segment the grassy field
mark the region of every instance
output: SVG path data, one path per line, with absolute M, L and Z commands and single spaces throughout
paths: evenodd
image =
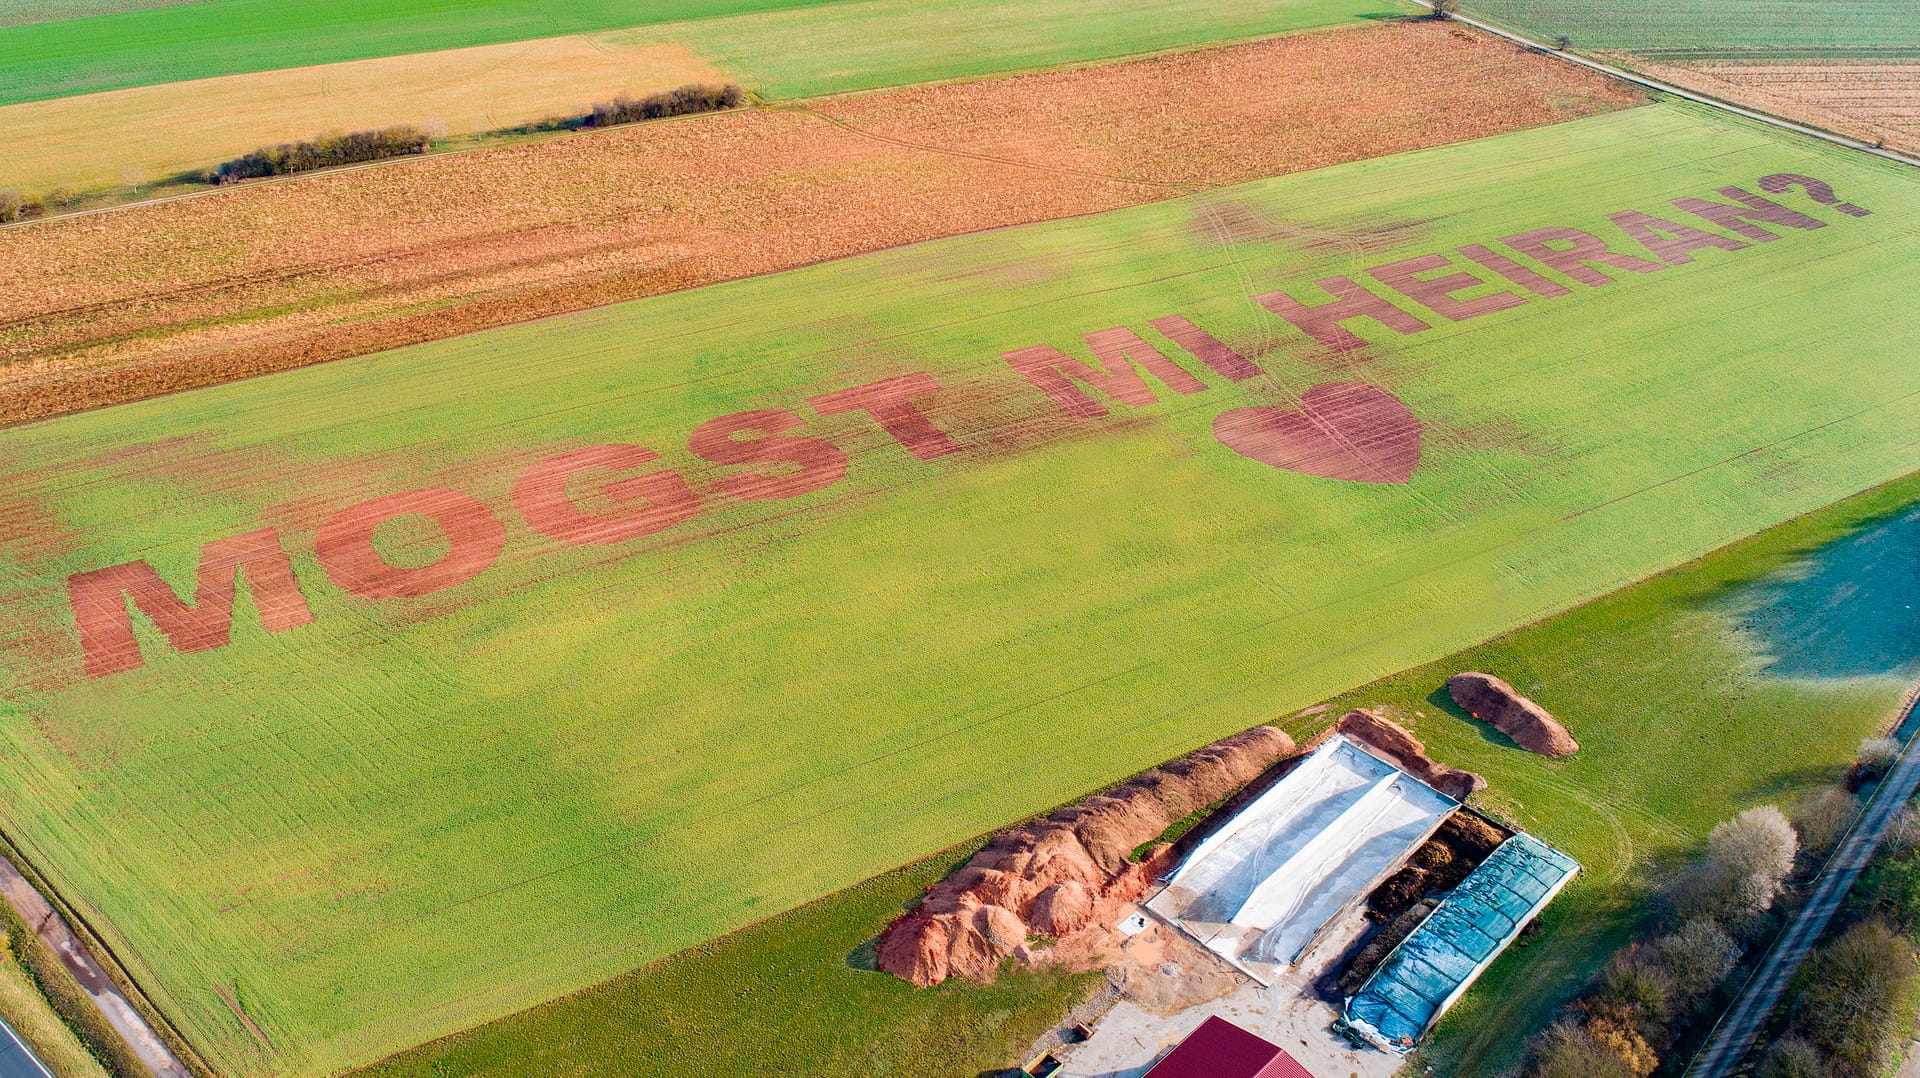
M 16 838 L 105 935 L 202 1053 L 231 1073 L 317 1073 L 350 1066 L 596 982 L 917 858 L 1227 733 L 1487 638 L 1920 466 L 1910 402 L 1920 382 L 1901 345 L 1920 327 L 1901 272 L 1920 248 L 1920 189 L 1904 171 L 1691 108 L 1656 106 L 1066 222 L 967 236 L 0 432 L 9 524 L 0 558 L 5 673 L 1 812 Z M 1608 231 L 1607 216 L 1789 170 L 1818 176 L 1873 215 L 1848 218 L 1787 192 L 1828 226 L 1619 280 L 1406 337 L 1357 321 L 1372 346 L 1330 355 L 1249 302 L 1249 296 L 1371 266 L 1553 225 Z M 140 558 L 183 587 L 205 543 L 265 525 L 286 541 L 313 623 L 269 634 L 243 601 L 228 646 L 176 655 L 142 619 L 145 666 L 99 678 L 82 673 L 66 577 Z M 1267 367 L 1265 375 L 1114 412 L 1070 419 L 998 357 L 1172 314 L 1188 318 Z M 1245 404 L 1295 409 L 1310 387 L 1358 379 L 1396 393 L 1425 430 L 1417 469 L 1403 486 L 1313 478 L 1242 458 L 1215 440 L 1214 419 Z M 596 442 L 647 446 L 684 474 L 706 506 L 693 519 L 618 546 L 567 546 L 524 524 L 512 491 L 524 468 Z M 472 581 L 413 598 L 357 599 L 328 580 L 375 592 L 393 586 L 329 552 L 357 549 L 335 514 L 416 487 L 464 491 L 462 557 L 499 539 L 500 558 Z M 690 431 L 727 412 L 791 409 L 848 459 L 833 486 L 833 450 L 798 442 L 778 505 L 744 498 L 773 491 L 686 452 Z M 815 395 L 921 371 L 940 383 L 922 405 L 961 450 L 921 460 L 862 416 L 804 403 Z M 432 530 L 397 521 L 366 542 L 399 565 L 453 567 Z M 542 521 L 552 506 L 523 490 L 519 509 Z M 619 496 L 574 487 L 595 514 Z M 257 1039 L 219 998 L 224 991 L 263 1032 Z
M 1580 856 L 1587 872 L 1553 906 L 1527 947 L 1510 949 L 1447 1020 L 1426 1055 L 1444 1075 L 1493 1077 L 1515 1064 L 1527 1040 L 1648 914 L 1636 901 L 1674 856 L 1695 849 L 1714 822 L 1751 803 L 1781 802 L 1842 773 L 1859 737 L 1876 730 L 1904 688 L 1898 679 L 1791 680 L 1758 665 L 1753 639 L 1734 624 L 1735 596 L 1815 548 L 1920 495 L 1920 477 L 1910 477 L 1719 551 L 1682 568 L 1459 654 L 1348 693 L 1329 713 L 1351 706 L 1383 707 L 1414 727 L 1444 762 L 1466 763 L 1493 777 L 1488 803 Z M 684 1078 L 733 1075 L 770 1049 L 776 1074 L 870 1073 L 861 1064 L 919 1044 L 971 1043 L 982 1010 L 1010 1016 L 1010 1047 L 1062 1014 L 1067 1002 L 1019 977 L 987 990 L 949 986 L 930 994 L 890 989 L 845 961 L 848 954 L 947 861 L 934 861 L 885 876 L 602 986 L 396 1056 L 368 1070 L 370 1076 L 454 1074 L 500 1076 L 584 1072 L 607 1064 L 660 1059 L 695 1041 L 701 1052 L 675 1069 Z M 1465 668 L 1508 673 L 1572 724 L 1584 750 L 1571 761 L 1552 763 L 1495 743 L 1432 699 L 1446 677 Z M 970 1078 L 1014 1053 L 955 1052 L 900 1072 Z M 751 1016 L 776 1012 L 803 1015 L 767 1044 Z M 1288 724 L 1303 735 L 1325 719 Z
M 1468 0 L 1465 8 L 1468 14 L 1489 18 L 1546 40 L 1564 33 L 1581 49 L 1624 49 L 1656 56 L 1719 56 L 1852 57 L 1920 55 L 1920 5 L 1900 0 L 1597 0 Z
M 200 3 L 75 20 L 0 27 L 0 105 L 193 79 L 625 28 L 647 27 L 641 39 L 679 42 L 738 69 L 760 89 L 785 96 L 966 76 L 1041 64 L 1088 60 L 1241 36 L 1275 33 L 1408 10 L 1400 0 L 1166 0 L 1122 6 L 1079 0 L 1039 6 L 1008 0 L 967 3 L 962 0 L 690 0 L 672 5 L 628 0 L 436 0 L 399 6 L 367 0 L 210 0 Z
M 210 0 L 12 0 L 5 8 L 0 10 L 0 26 L 79 18 L 189 3 L 204 3 Z
M 1102 982 L 1102 974 L 1067 975 L 1010 968 L 994 985 L 982 987 L 956 980 L 926 991 L 871 969 L 870 945 L 878 930 L 965 856 L 955 851 L 895 871 L 664 960 L 626 977 L 385 1060 L 363 1072 L 370 1078 L 425 1075 L 649 1074 L 670 1058 L 676 1078 L 744 1075 L 859 1075 L 877 1078 L 969 1078 L 1021 1062 L 1019 1055 Z
M 208 167 L 260 147 L 334 131 L 356 131 L 396 124 L 413 124 L 443 135 L 486 132 L 557 116 L 576 116 L 622 92 L 645 94 L 696 82 L 725 81 L 717 68 L 678 44 L 610 41 L 603 35 L 579 35 L 135 88 L 0 107 L 0 143 L 13 149 L 0 164 L 0 186 L 43 192 L 58 186 L 79 190 L 153 181 Z
M 1109 0 L 1067 0 L 1039 5 L 1017 0 L 859 0 L 824 8 L 759 13 L 624 32 L 625 37 L 681 43 L 728 70 L 766 97 L 791 98 L 963 77 L 1197 45 L 1210 41 L 1294 31 L 1413 11 L 1404 0 L 1262 0 L 1252 3 L 1217 0 L 1165 0 L 1116 8 Z

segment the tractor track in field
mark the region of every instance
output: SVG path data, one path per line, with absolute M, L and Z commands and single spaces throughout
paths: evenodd
M 1096 66 L 820 99 L 709 115 L 305 178 L 0 231 L 0 422 L 21 422 L 954 235 L 1115 209 L 1275 175 L 1576 118 L 1642 103 L 1640 92 L 1456 26 L 1409 22 L 1295 35 Z M 1461 99 L 1450 89 L 1470 82 L 1483 90 Z M 1299 228 L 1274 233 L 1308 243 Z

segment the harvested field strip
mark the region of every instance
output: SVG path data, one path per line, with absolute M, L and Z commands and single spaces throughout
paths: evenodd
M 295 141 L 329 131 L 361 130 L 405 123 L 449 134 L 482 132 L 564 115 L 576 115 L 624 90 L 643 95 L 693 82 L 724 81 L 716 67 L 676 44 L 622 44 L 583 35 L 227 77 L 0 107 L 0 186 L 44 192 L 57 186 L 81 189 L 156 181 L 184 171 L 201 170 L 264 145 Z
M 1604 112 L 1642 100 L 1618 83 L 1465 31 L 1424 23 L 1330 31 L 1092 68 L 816 101 L 806 111 L 760 110 L 574 137 L 220 194 L 0 232 L 0 414 L 11 420 L 70 411 L 950 234 L 1125 206 L 1195 190 Z M 1465 83 L 1482 89 L 1441 109 L 1434 104 Z M 1354 87 L 1392 85 L 1394 96 Z
M 1823 61 L 1796 63 L 1716 61 L 1668 63 L 1650 61 L 1642 55 L 1609 57 L 1646 74 L 1678 86 L 1759 109 L 1871 143 L 1880 142 L 1893 149 L 1920 153 L 1920 63 Z
M 1920 5 L 1907 0 L 1466 0 L 1465 12 L 1513 27 L 1544 41 L 1567 34 L 1578 49 L 1656 50 L 1670 54 L 1676 50 L 1743 50 L 1780 56 L 1861 55 L 1853 50 L 1887 50 L 1887 54 L 1912 55 L 1920 51 Z
M 7 528 L 0 539 L 1 817 L 201 1052 L 232 1074 L 329 1073 L 592 983 L 1114 781 L 1200 744 L 1585 600 L 1920 465 L 1920 374 L 1903 347 L 1920 328 L 1902 270 L 1920 256 L 1920 186 L 1907 170 L 1694 108 L 1662 104 L 1063 222 L 994 231 L 0 431 Z M 1423 289 L 1434 259 L 1464 273 L 1537 231 L 1566 228 L 1606 237 L 1615 281 L 1561 258 L 1553 276 Z M 1421 292 L 1430 304 L 1351 324 L 1361 347 L 1317 346 L 1291 323 L 1335 274 Z M 1644 220 L 1732 185 L 1780 198 L 1766 241 L 1697 230 L 1663 241 Z M 1154 365 L 1139 392 L 1117 375 L 1090 408 L 1047 376 L 1049 349 Z M 1870 214 L 1852 217 L 1776 180 L 1815 175 Z M 250 565 L 231 627 L 214 617 L 232 559 Z M 228 990 L 273 1046 L 265 1050 L 211 988 Z M 1609 741 L 1581 725 L 1582 755 L 1528 767 L 1569 768 Z M 126 614 L 121 587 L 135 590 L 152 617 Z M 1522 770 L 1515 797 L 1546 797 Z
M 398 6 L 373 0 L 224 0 L 219 5 L 177 7 L 83 20 L 0 28 L 0 105 L 260 71 L 637 27 L 635 42 L 676 42 L 750 74 L 776 95 L 795 96 L 960 77 L 1111 57 L 1406 13 L 1406 0 L 1169 0 L 1119 5 L 1101 0 L 1058 0 L 1047 5 L 1005 0 L 684 0 L 669 5 L 655 0 L 449 0 Z

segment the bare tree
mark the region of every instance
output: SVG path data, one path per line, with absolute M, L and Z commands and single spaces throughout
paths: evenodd
M 1675 994 L 1685 1000 L 1696 999 L 1717 987 L 1733 969 L 1739 957 L 1740 946 L 1717 922 L 1703 918 L 1688 921 L 1677 930 L 1659 940 L 1655 947 L 1663 963 Z
M 1870 737 L 1861 742 L 1857 755 L 1857 768 L 1860 778 L 1868 780 L 1875 779 L 1885 774 L 1892 766 L 1899 754 L 1899 744 L 1891 738 L 1881 737 Z
M 1736 913 L 1747 914 L 1768 910 L 1791 871 L 1800 841 L 1792 825 L 1777 806 L 1765 805 L 1743 811 L 1739 816 L 1716 826 L 1709 836 L 1708 862 L 1725 883 Z
M 1858 804 L 1853 796 L 1842 787 L 1835 786 L 1826 788 L 1801 803 L 1792 821 L 1805 853 L 1815 857 L 1824 855 L 1852 823 L 1858 811 Z

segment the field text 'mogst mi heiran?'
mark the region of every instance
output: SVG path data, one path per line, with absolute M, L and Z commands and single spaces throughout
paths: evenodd
M 1371 267 L 1369 284 L 1344 275 L 1314 280 L 1311 288 L 1269 291 L 1252 300 L 1328 350 L 1349 351 L 1365 344 L 1348 326 L 1362 318 L 1403 336 L 1427 331 L 1432 319 L 1459 322 L 1607 286 L 1623 274 L 1650 274 L 1685 265 L 1703 250 L 1737 251 L 1829 223 L 1787 203 L 1814 203 L 1846 218 L 1870 215 L 1813 177 L 1783 172 L 1758 179 L 1759 193 L 1737 186 L 1720 187 L 1716 198 L 1676 197 L 1662 217 L 1631 209 L 1607 214 L 1608 235 L 1567 227 L 1546 227 Z M 766 408 L 713 417 L 687 433 L 686 451 L 701 461 L 731 469 L 703 498 L 651 448 L 623 443 L 561 450 L 527 467 L 512 484 L 510 507 L 533 533 L 558 546 L 612 546 L 662 532 L 696 517 L 714 500 L 784 500 L 823 490 L 845 477 L 850 459 L 834 442 L 800 433 L 809 421 L 793 409 Z M 244 581 L 265 630 L 294 631 L 314 618 L 277 531 L 264 527 L 204 544 L 192 596 L 183 597 L 143 560 L 75 573 L 66 582 L 82 668 L 101 678 L 144 665 L 133 622 L 137 609 L 178 652 L 201 652 L 229 642 L 239 582 Z M 330 585 L 369 602 L 423 596 L 468 583 L 493 565 L 507 543 L 504 510 L 455 489 L 429 488 L 392 493 L 340 509 L 314 534 L 313 553 Z M 1146 375 L 1173 394 L 1194 395 L 1211 389 L 1192 369 L 1196 363 L 1232 384 L 1262 375 L 1261 367 L 1184 317 L 1170 314 L 1143 322 L 1175 347 L 1165 351 L 1128 327 L 1084 333 L 1085 359 L 1045 343 L 1004 352 L 1009 377 L 1020 377 L 1068 418 L 1099 423 L 1113 406 L 1145 407 L 1159 400 Z M 916 460 L 933 463 L 967 450 L 915 403 L 940 388 L 929 373 L 910 373 L 810 397 L 805 406 L 817 415 L 860 414 Z M 1389 447 L 1393 460 L 1295 461 L 1290 447 L 1217 432 L 1228 449 L 1281 468 L 1319 476 L 1375 482 L 1406 482 L 1417 460 L 1418 421 L 1405 414 L 1416 444 L 1410 456 L 1404 438 Z M 1299 431 L 1354 419 L 1337 411 L 1347 406 L 1390 417 L 1404 407 L 1382 389 L 1340 382 L 1306 391 Z M 375 532 L 390 521 L 408 517 L 426 520 L 445 537 L 446 551 L 429 565 L 394 566 L 374 546 Z M 590 500 L 576 496 L 576 476 L 594 483 Z M 1465 300 L 1463 294 L 1491 286 L 1502 289 Z M 1280 415 L 1272 427 L 1285 434 L 1289 415 Z

